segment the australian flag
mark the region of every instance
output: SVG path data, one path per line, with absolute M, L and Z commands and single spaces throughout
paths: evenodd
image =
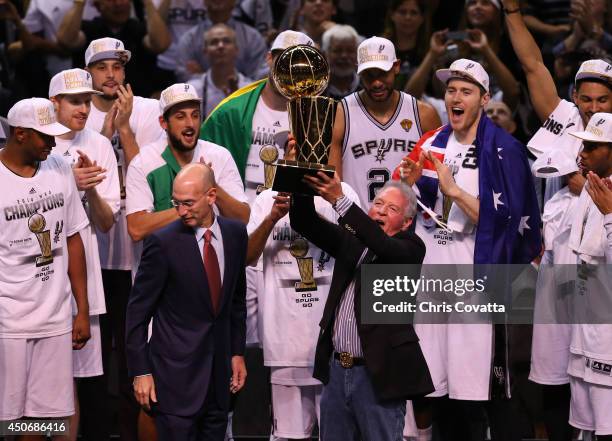
M 479 172 L 479 219 L 476 231 L 474 259 L 474 264 L 511 264 L 530 263 L 541 251 L 540 212 L 524 145 L 490 120 L 483 112 L 478 125 L 475 146 Z M 446 125 L 436 130 L 426 133 L 417 144 L 409 156 L 411 160 L 417 161 L 422 150 L 431 150 L 442 162 L 447 143 L 452 131 L 451 125 Z M 433 163 L 425 161 L 422 177 L 416 183 L 420 193 L 421 202 L 433 210 L 438 192 L 438 180 Z M 396 170 L 393 178 L 398 178 L 400 173 Z

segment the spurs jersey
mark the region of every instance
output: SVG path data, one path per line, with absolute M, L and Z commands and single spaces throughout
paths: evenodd
M 345 119 L 345 130 L 342 151 L 342 159 L 343 181 L 353 187 L 357 193 L 362 207 L 369 207 L 377 192 L 389 180 L 394 169 L 400 162 L 413 148 L 422 135 L 416 99 L 410 95 L 400 92 L 400 98 L 394 114 L 386 124 L 380 124 L 368 111 L 358 92 L 348 96 L 341 101 L 343 107 Z

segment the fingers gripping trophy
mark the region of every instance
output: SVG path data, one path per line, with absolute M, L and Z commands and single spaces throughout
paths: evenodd
M 336 107 L 334 99 L 317 96 L 326 88 L 329 81 L 329 66 L 323 54 L 317 48 L 307 45 L 296 45 L 288 48 L 278 57 L 273 70 L 273 80 L 278 91 L 289 100 L 288 107 L 290 129 L 297 142 L 296 160 L 277 160 L 276 171 L 272 188 L 277 191 L 315 195 L 314 191 L 301 181 L 305 174 L 315 175 L 320 170 L 332 177 L 336 168 L 328 165 L 329 153 Z

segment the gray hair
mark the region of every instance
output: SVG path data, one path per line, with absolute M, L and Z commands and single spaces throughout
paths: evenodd
M 393 181 L 391 180 L 386 182 L 384 186 L 379 190 L 379 194 L 387 189 L 392 188 L 399 190 L 407 204 L 404 215 L 405 218 L 412 218 L 412 219 L 416 216 L 417 208 L 417 198 L 415 193 L 411 187 L 404 183 L 400 181 Z
M 344 25 L 338 24 L 333 26 L 324 32 L 322 36 L 322 41 L 321 48 L 324 52 L 328 52 L 330 47 L 332 38 L 339 40 L 345 40 L 354 39 L 356 44 L 359 44 L 361 39 L 358 33 L 353 27 L 349 25 Z

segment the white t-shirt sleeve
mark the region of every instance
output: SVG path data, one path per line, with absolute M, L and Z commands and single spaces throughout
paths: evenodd
M 137 108 L 137 116 L 136 127 L 132 127 L 138 145 L 140 148 L 156 141 L 165 134 L 159 123 L 159 118 L 160 114 L 159 103 L 157 100 L 141 98 L 136 102 L 139 104 L 134 103 Z
M 274 201 L 273 197 L 278 193 L 268 189 L 258 195 L 252 203 L 249 221 L 247 225 L 247 233 L 250 235 L 256 230 L 270 212 Z M 263 252 L 255 265 L 252 265 L 256 270 L 263 271 Z
M 141 211 L 145 211 L 152 212 L 154 208 L 154 196 L 147 181 L 142 165 L 142 159 L 141 154 L 137 154 L 129 164 L 126 180 L 126 215 Z
M 44 30 L 43 26 L 43 22 L 44 18 L 39 8 L 37 0 L 34 0 L 30 2 L 27 12 L 25 16 L 22 21 L 24 25 L 30 33 L 35 33 L 40 32 Z
M 97 137 L 99 157 L 100 159 L 98 165 L 106 169 L 106 177 L 96 188 L 99 194 L 102 198 L 110 207 L 114 216 L 117 216 L 120 210 L 121 200 L 120 182 L 119 180 L 117 163 L 114 151 L 109 140 L 102 136 Z
M 213 164 L 213 169 L 216 181 L 218 185 L 234 198 L 243 203 L 247 203 L 247 199 L 242 181 L 236 165 L 231 155 L 227 149 L 221 147 L 222 151 L 220 163 L 221 165 L 220 169 L 216 169 Z
M 69 237 L 77 233 L 89 225 L 89 221 L 79 194 L 75 181 L 71 167 L 61 158 L 54 158 L 61 170 L 67 181 L 65 198 L 66 210 L 66 237 Z

